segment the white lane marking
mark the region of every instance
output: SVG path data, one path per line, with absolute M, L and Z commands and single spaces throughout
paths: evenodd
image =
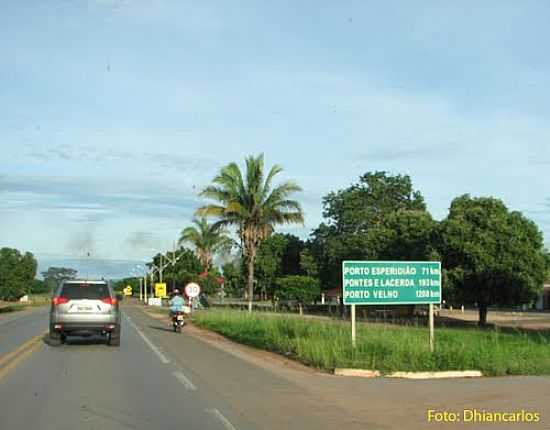
M 220 421 L 227 430 L 236 430 L 236 429 L 219 410 L 214 408 L 215 409 L 207 409 L 205 410 L 207 413 L 212 415 Z
M 158 347 L 155 346 L 135 324 L 128 318 L 130 317 L 126 317 L 128 322 L 137 332 L 143 339 L 146 343 L 153 351 L 159 358 L 163 364 L 169 364 L 170 360 L 160 351 Z
M 195 385 L 180 371 L 174 371 L 173 374 L 179 382 L 183 384 L 187 390 L 195 391 L 197 389 Z

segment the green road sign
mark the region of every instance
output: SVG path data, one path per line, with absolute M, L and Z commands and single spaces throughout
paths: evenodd
M 379 261 L 344 261 L 342 265 L 343 273 L 343 299 L 345 305 L 360 305 L 421 304 L 441 304 L 441 262 L 411 262 L 395 261 L 391 262 Z

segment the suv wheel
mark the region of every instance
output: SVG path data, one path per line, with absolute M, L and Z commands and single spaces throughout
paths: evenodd
M 113 346 L 117 347 L 120 346 L 120 335 L 121 335 L 120 331 L 120 327 L 118 327 L 112 331 L 108 336 L 108 342 L 109 346 Z
M 53 326 L 50 326 L 49 333 L 49 344 L 53 346 L 59 346 L 63 343 L 64 339 L 61 334 L 54 329 Z

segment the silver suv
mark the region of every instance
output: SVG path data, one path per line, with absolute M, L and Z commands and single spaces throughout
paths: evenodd
M 51 342 L 58 344 L 64 343 L 67 335 L 88 336 L 99 334 L 107 337 L 110 346 L 119 346 L 121 332 L 119 303 L 109 284 L 104 281 L 88 281 L 70 280 L 62 283 L 55 293 L 51 303 L 49 334 Z

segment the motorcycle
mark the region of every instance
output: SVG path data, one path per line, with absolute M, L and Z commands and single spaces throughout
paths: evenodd
M 184 313 L 182 312 L 176 312 L 172 317 L 172 321 L 174 332 L 179 332 L 180 334 L 182 328 L 185 324 L 184 317 Z

